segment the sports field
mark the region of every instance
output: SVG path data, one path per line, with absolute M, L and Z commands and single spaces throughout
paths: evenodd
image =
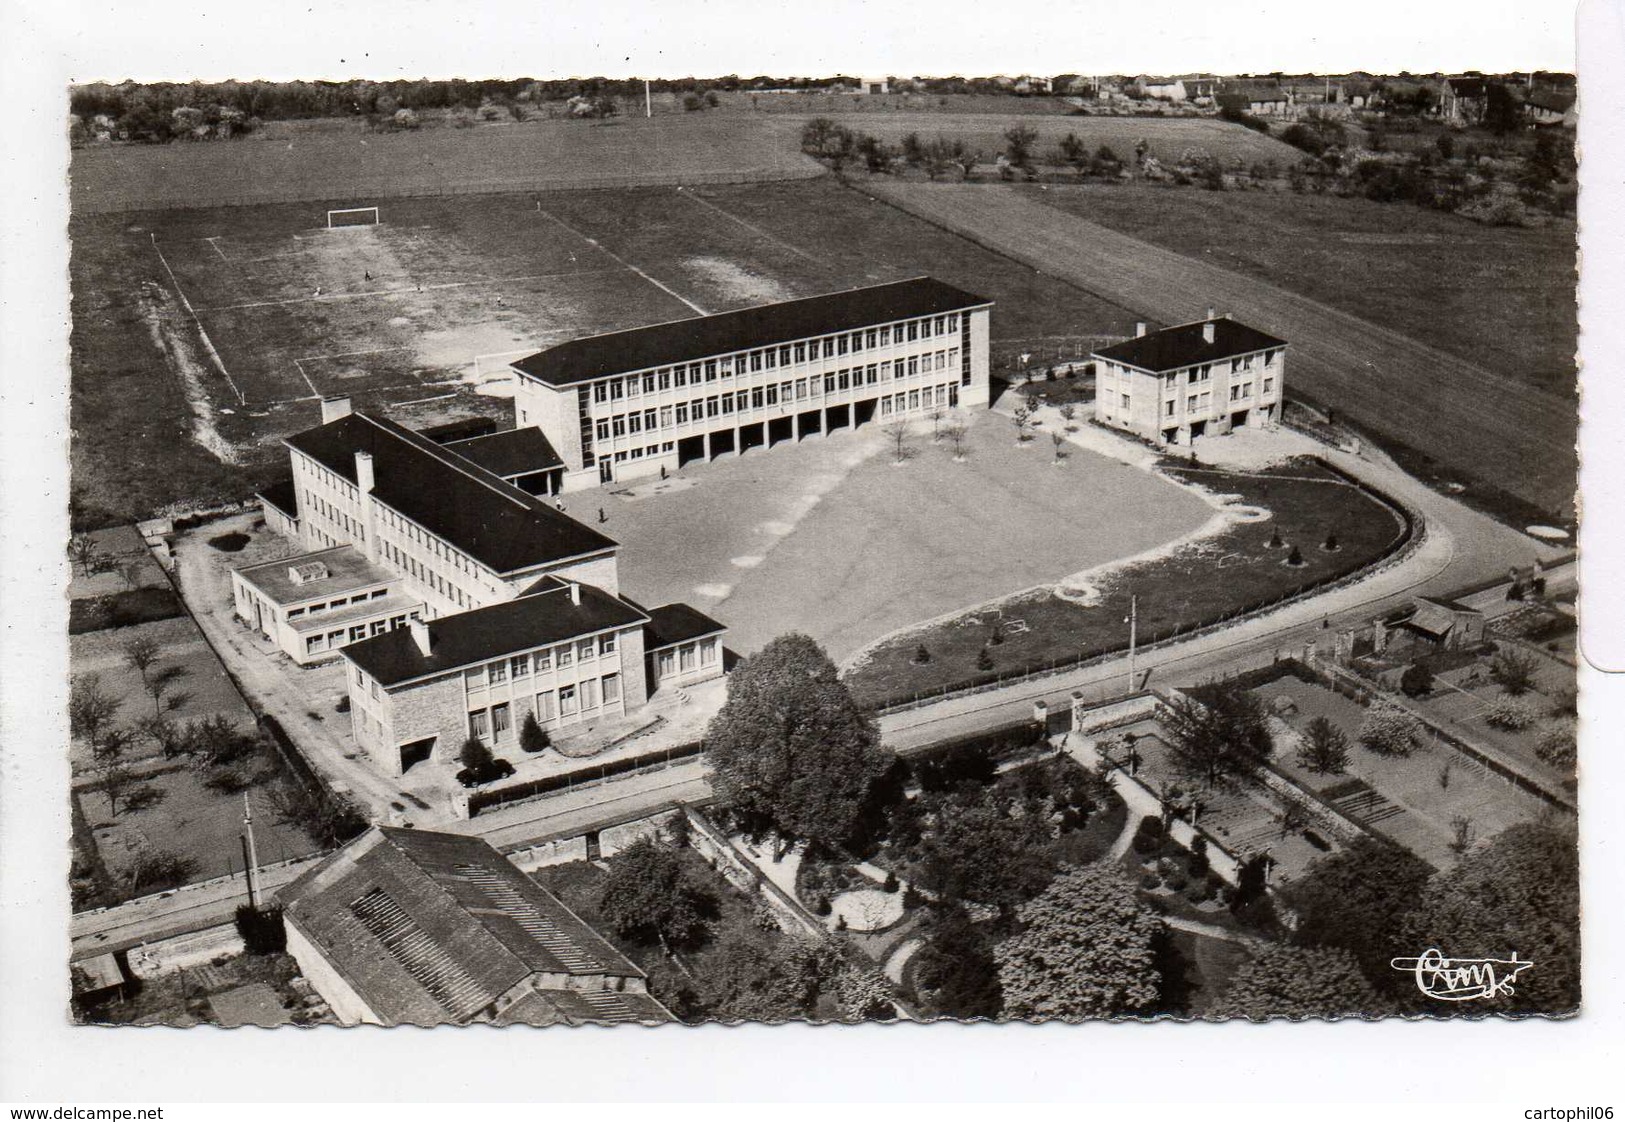
M 838 662 L 888 633 L 1168 543 L 1198 529 L 1213 514 L 1206 502 L 1166 480 L 1077 447 L 1058 468 L 1047 441 L 1018 446 L 1008 417 L 979 411 L 973 415 L 962 462 L 956 462 L 949 441 L 933 442 L 930 420 L 914 421 L 906 461 L 899 466 L 889 440 L 875 427 L 686 469 L 669 480 L 611 492 L 591 491 L 565 496 L 569 513 L 592 522 L 601 507 L 608 521 L 600 528 L 622 543 L 622 589 L 646 606 L 682 598 L 730 625 L 729 647 L 747 655 L 778 634 L 799 629 L 819 640 Z
M 1209 305 L 1290 341 L 1288 386 L 1333 406 L 1342 414 L 1472 477 L 1482 478 L 1559 519 L 1566 519 L 1575 492 L 1577 408 L 1573 398 L 1536 387 L 1534 380 L 1495 371 L 1436 347 L 1420 334 L 1408 335 L 1285 287 L 1114 231 L 1042 201 L 1061 187 L 1042 192 L 976 185 L 875 182 L 872 193 L 988 246 L 1167 322 L 1197 320 Z M 1547 305 L 1561 299 L 1562 290 L 1549 294 Z M 1355 260 L 1369 248 L 1349 254 Z
M 590 191 L 386 201 L 380 225 L 329 230 L 319 203 L 80 217 L 73 224 L 75 518 L 86 526 L 126 521 L 174 501 L 234 497 L 286 470 L 279 437 L 317 423 L 319 397 L 342 392 L 415 426 L 468 413 L 511 414 L 501 395 L 506 360 L 562 339 L 928 273 L 996 300 L 995 338 L 1131 333 L 1134 314 L 824 179 L 740 187 Z

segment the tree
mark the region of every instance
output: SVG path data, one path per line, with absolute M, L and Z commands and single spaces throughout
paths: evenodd
M 94 755 L 99 754 L 103 737 L 111 727 L 120 702 L 104 690 L 97 675 L 91 674 L 74 678 L 70 687 L 69 710 L 71 735 L 84 741 Z
M 1018 442 L 1024 443 L 1030 440 L 1030 431 L 1032 427 L 1035 410 L 1029 404 L 1023 403 L 1012 412 L 1012 420 L 1016 428 L 1018 436 Z
M 707 920 L 717 914 L 717 900 L 692 880 L 678 852 L 645 836 L 609 859 L 609 872 L 600 897 L 600 909 L 605 919 L 619 936 L 643 943 L 658 943 L 667 952 L 698 942 L 707 929 Z
M 1422 728 L 1420 721 L 1412 714 L 1391 701 L 1379 698 L 1372 703 L 1368 709 L 1358 737 L 1360 745 L 1381 756 L 1408 756 L 1419 741 Z
M 1317 716 L 1309 724 L 1302 739 L 1298 759 L 1300 765 L 1317 774 L 1340 774 L 1346 769 L 1349 757 L 1347 736 L 1324 716 Z
M 963 907 L 955 906 L 936 912 L 927 931 L 926 941 L 913 960 L 913 975 L 918 999 L 930 1015 L 960 1019 L 991 1018 L 999 1016 L 1003 1005 L 997 966 L 993 958 L 993 943 L 984 926 L 973 923 Z
M 940 405 L 933 407 L 928 416 L 932 423 L 932 443 L 939 443 L 942 435 L 942 423 L 947 414 L 946 408 Z
M 1205 703 L 1183 693 L 1175 694 L 1172 703 L 1162 707 L 1161 717 L 1176 765 L 1186 776 L 1201 780 L 1210 788 L 1231 777 L 1251 775 L 1272 750 L 1264 709 L 1256 695 L 1232 683 L 1223 683 L 1207 692 Z
M 904 850 L 911 883 L 938 897 L 996 907 L 1007 914 L 1043 890 L 1055 874 L 1056 864 L 1048 849 L 1051 833 L 1047 820 L 1013 804 L 1009 798 L 985 787 L 962 785 L 950 791 L 923 794 L 920 799 L 925 824 L 918 839 Z
M 159 658 L 159 647 L 156 641 L 149 636 L 142 636 L 125 641 L 120 648 L 126 665 L 137 671 L 141 678 L 144 688 L 148 687 L 149 682 L 148 671 Z
M 490 773 L 495 761 L 491 750 L 477 737 L 470 736 L 465 740 L 459 752 L 458 761 L 477 778 Z
M 962 148 L 955 157 L 955 163 L 961 168 L 963 180 L 969 181 L 977 164 L 981 162 L 981 156 L 979 152 L 968 148 Z
M 137 726 L 140 732 L 151 740 L 165 758 L 171 758 L 185 751 L 188 746 L 184 730 L 173 722 L 159 715 L 142 718 Z
M 949 424 L 945 430 L 954 451 L 954 460 L 959 461 L 964 460 L 964 451 L 965 443 L 968 433 L 968 427 L 962 422 L 956 421 Z
M 1574 729 L 1566 725 L 1554 725 L 1543 731 L 1536 740 L 1535 749 L 1537 756 L 1543 761 L 1552 766 L 1565 769 L 1573 769 L 1577 759 L 1577 743 Z
M 1404 981 L 1389 966 L 1390 958 L 1406 952 L 1400 933 L 1434 870 L 1410 852 L 1387 840 L 1365 835 L 1344 848 L 1320 858 L 1284 889 L 1287 902 L 1299 917 L 1292 938 L 1302 946 L 1345 949 L 1356 956 L 1370 981 L 1388 991 Z
M 910 426 L 906 421 L 898 420 L 888 423 L 882 430 L 893 446 L 894 456 L 894 462 L 902 463 L 907 460 L 909 451 L 908 444 L 908 439 L 910 435 Z
M 837 848 L 854 840 L 872 807 L 878 780 L 890 769 L 895 757 L 880 748 L 878 730 L 871 716 L 857 705 L 822 647 L 805 635 L 794 633 L 776 638 L 740 664 L 729 678 L 727 700 L 708 728 L 705 741 L 718 799 L 748 820 L 777 828 L 785 837 L 803 839 Z
M 1088 146 L 1071 131 L 1057 143 L 1057 154 L 1061 163 L 1072 167 L 1081 179 L 1089 163 Z
M 1160 977 L 1155 965 L 1155 942 L 1162 928 L 1159 918 L 1138 900 L 1134 887 L 1113 867 L 1098 864 L 1068 868 L 1036 898 L 1017 909 L 1022 933 L 997 945 L 993 951 L 1007 1016 L 1039 1018 L 1106 1017 L 1145 1009 L 1158 999 Z
M 1520 128 L 1522 124 L 1522 110 L 1518 100 L 1504 84 L 1498 82 L 1486 84 L 1483 125 L 1497 136 L 1504 136 Z
M 1511 646 L 1503 646 L 1494 654 L 1489 669 L 1489 676 L 1508 696 L 1519 697 L 1534 687 L 1537 665 L 1534 657 Z
M 143 684 L 146 691 L 152 698 L 154 703 L 154 716 L 162 715 L 163 699 L 173 684 L 181 678 L 186 672 L 183 666 L 176 665 L 168 667 L 157 673 L 143 676 Z
M 92 572 L 92 562 L 99 551 L 96 541 L 90 534 L 80 533 L 72 536 L 66 549 L 71 562 L 79 566 L 82 575 L 88 577 Z
M 1065 435 L 1061 432 L 1055 431 L 1050 433 L 1054 455 L 1054 462 L 1057 464 L 1064 462 L 1065 454 L 1064 448 L 1066 441 Z
M 979 650 L 976 662 L 976 669 L 983 672 L 990 672 L 995 668 L 995 664 L 989 649 L 985 645 Z
M 1237 970 L 1222 998 L 1209 1010 L 1209 1016 L 1220 1019 L 1243 1018 L 1263 1020 L 1273 1017 L 1306 1018 L 1382 1014 L 1388 1007 L 1363 974 L 1354 956 L 1345 950 L 1266 944 L 1252 959 Z
M 120 803 L 139 780 L 125 754 L 131 741 L 128 733 L 121 729 L 103 736 L 101 753 L 97 759 L 96 770 L 100 778 L 100 787 L 108 802 L 109 814 L 114 817 L 118 815 Z
M 522 724 L 519 741 L 522 750 L 532 754 L 542 752 L 549 746 L 550 742 L 547 732 L 542 729 L 533 712 L 528 712 Z
M 1400 679 L 1400 690 L 1409 697 L 1418 697 L 1430 692 L 1433 686 L 1434 676 L 1430 669 L 1422 662 L 1416 662 L 1407 667 Z
M 1578 846 L 1573 834 L 1528 822 L 1506 829 L 1481 848 L 1464 856 L 1451 871 L 1435 874 L 1401 932 L 1410 956 L 1435 947 L 1447 957 L 1508 958 L 1513 954 L 1535 965 L 1518 976 L 1514 994 L 1497 996 L 1470 1006 L 1421 999 L 1427 1013 L 1476 1012 L 1568 1013 L 1577 1007 L 1580 995 Z
M 1038 139 L 1037 130 L 1027 125 L 1015 125 L 1005 130 L 1003 137 L 1006 143 L 1005 155 L 1011 165 L 1023 171 L 1030 171 L 1033 147 Z

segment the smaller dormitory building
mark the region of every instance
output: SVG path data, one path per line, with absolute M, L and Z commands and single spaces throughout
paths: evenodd
M 1226 317 L 1216 317 L 1211 308 L 1206 319 L 1149 333 L 1139 323 L 1136 337 L 1092 353 L 1096 368 L 1095 419 L 1157 443 L 1187 445 L 1200 436 L 1224 434 L 1243 426 L 1266 426 L 1278 422 L 1284 395 L 1285 341 Z
M 463 455 L 393 422 L 350 410 L 347 399 L 323 403 L 324 424 L 287 438 L 293 478 L 261 493 L 267 525 L 308 552 L 232 573 L 237 616 L 301 666 L 338 658 L 345 662 L 352 728 L 359 745 L 392 775 L 428 760 L 451 761 L 471 735 L 498 750 L 515 744 L 527 713 L 550 732 L 633 714 L 658 690 L 702 683 L 724 673 L 723 625 L 683 603 L 646 608 L 620 594 L 616 542 Z
M 674 471 L 686 464 L 892 419 L 925 416 L 940 408 L 986 406 L 989 402 L 989 301 L 928 276 L 572 340 L 514 361 L 516 428 L 538 427 L 563 464 L 562 487 L 568 491 Z
M 373 827 L 280 890 L 289 951 L 303 975 L 346 1025 L 666 1023 L 675 1019 L 647 990 L 646 975 L 575 914 L 482 839 L 422 830 Z

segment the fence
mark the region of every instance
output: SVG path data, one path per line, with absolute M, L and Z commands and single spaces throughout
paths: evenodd
M 473 790 L 467 797 L 467 817 L 472 818 L 495 807 L 516 803 L 622 776 L 665 768 L 675 763 L 699 757 L 704 751 L 703 740 L 682 745 L 494 788 Z
M 823 168 L 791 165 L 728 171 L 653 172 L 559 177 L 522 177 L 433 184 L 404 183 L 383 178 L 354 185 L 342 194 L 325 185 L 308 188 L 266 189 L 227 195 L 212 193 L 197 198 L 175 193 L 141 197 L 121 197 L 114 191 L 105 192 L 108 197 L 93 199 L 89 188 L 78 187 L 71 195 L 71 210 L 75 216 L 113 214 L 154 210 L 211 209 L 302 202 L 314 204 L 347 204 L 363 198 L 369 201 L 519 193 L 659 187 L 730 185 L 808 179 L 827 174 Z
M 1170 632 L 1152 637 L 1136 646 L 1139 652 L 1151 652 L 1216 631 L 1245 617 L 1260 615 L 1311 596 L 1360 581 L 1406 558 L 1426 537 L 1426 523 L 1404 503 L 1375 490 L 1356 477 L 1316 456 L 1311 460 L 1395 513 L 1404 526 L 1399 536 L 1367 564 L 1344 574 L 1330 574 L 1316 581 L 1270 598 L 1241 605 L 1205 622 L 1175 626 Z M 916 691 L 905 698 L 887 699 L 870 706 L 877 716 L 903 712 L 950 699 L 978 694 L 1084 667 L 1101 664 L 1126 652 L 1126 644 L 1105 650 L 1068 655 L 1025 670 L 980 676 L 928 691 Z

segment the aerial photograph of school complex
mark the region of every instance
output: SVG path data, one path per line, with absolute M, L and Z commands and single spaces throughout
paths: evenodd
M 1577 801 L 1576 84 L 1571 73 L 847 75 L 77 83 L 66 99 L 71 211 L 71 947 L 72 1019 L 99 1025 L 670 1025 L 708 1022 L 1320 1018 L 1575 1014 L 1581 1003 Z M 1507 981 L 1449 993 L 1452 962 Z

